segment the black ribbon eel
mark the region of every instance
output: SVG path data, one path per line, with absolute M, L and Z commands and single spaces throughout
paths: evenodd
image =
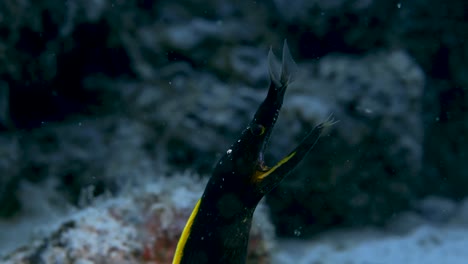
M 260 105 L 253 119 L 243 131 L 240 136 L 221 158 L 216 165 L 202 196 L 195 206 L 179 240 L 172 264 L 241 264 L 246 262 L 248 244 L 253 214 L 257 205 L 264 196 L 274 188 L 290 173 L 312 148 L 320 136 L 324 128 L 336 122 L 331 118 L 313 128 L 297 147 L 272 167 L 266 167 L 263 158 L 265 149 L 283 103 L 285 92 L 289 84 L 293 81 L 296 66 L 285 40 L 283 51 L 282 64 L 279 72 L 276 58 L 271 49 L 268 55 L 270 82 L 269 90 L 265 100 Z

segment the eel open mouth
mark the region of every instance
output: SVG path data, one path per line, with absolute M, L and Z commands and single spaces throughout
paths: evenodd
M 258 164 L 257 169 L 261 172 L 265 172 L 269 170 L 270 168 L 265 164 L 264 157 L 264 151 L 265 147 L 263 147 L 259 154 L 259 155 L 257 163 Z

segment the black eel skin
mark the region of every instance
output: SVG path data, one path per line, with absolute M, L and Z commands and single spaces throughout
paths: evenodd
M 271 81 L 267 97 L 259 107 L 253 119 L 243 131 L 240 136 L 217 163 L 211 177 L 201 198 L 196 205 L 179 241 L 174 258 L 173 264 L 240 264 L 246 263 L 248 243 L 253 214 L 257 205 L 263 196 L 275 188 L 286 175 L 293 170 L 312 148 L 320 136 L 324 128 L 335 123 L 331 118 L 315 127 L 293 151 L 271 168 L 266 166 L 263 159 L 264 150 L 272 131 L 282 105 L 285 92 L 292 80 L 296 65 L 291 56 L 286 41 L 284 45 L 281 72 L 277 71 L 277 62 L 271 48 L 268 56 L 270 77 Z

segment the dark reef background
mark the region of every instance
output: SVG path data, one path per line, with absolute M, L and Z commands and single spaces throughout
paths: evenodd
M 382 225 L 403 210 L 416 210 L 414 203 L 423 197 L 436 196 L 458 201 L 468 194 L 468 94 L 468 4 L 464 1 L 413 0 L 409 1 L 338 0 L 334 1 L 299 0 L 245 1 L 216 0 L 196 1 L 145 0 L 85 1 L 20 1 L 6 0 L 0 2 L 0 218 L 12 218 L 26 206 L 18 193 L 23 183 L 29 183 L 59 194 L 52 203 L 79 203 L 82 190 L 93 185 L 95 196 L 107 191 L 118 193 L 123 183 L 147 176 L 153 177 L 190 170 L 208 176 L 212 166 L 248 122 L 266 93 L 268 83 L 266 57 L 270 46 L 279 55 L 283 39 L 287 39 L 300 70 L 297 81 L 287 93 L 282 114 L 269 146 L 267 161 L 270 165 L 292 149 L 309 129 L 332 113 L 341 121 L 322 138 L 304 163 L 267 198 L 278 234 L 285 236 L 298 235 L 310 236 L 320 231 L 343 226 Z

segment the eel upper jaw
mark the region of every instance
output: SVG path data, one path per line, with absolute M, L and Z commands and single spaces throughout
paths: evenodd
M 264 172 L 270 169 L 265 165 L 264 155 L 277 119 L 282 106 L 284 96 L 287 86 L 278 87 L 274 87 L 274 84 L 272 82 L 269 92 L 268 96 L 259 108 L 251 125 L 256 126 L 260 125 L 260 126 L 264 127 L 264 133 L 262 137 L 258 151 L 257 158 L 257 170 Z
M 257 170 L 261 172 L 265 172 L 269 170 L 269 167 L 265 165 L 264 154 L 272 131 L 277 119 L 282 106 L 285 93 L 288 86 L 294 79 L 294 75 L 297 71 L 297 67 L 290 53 L 286 40 L 284 41 L 281 69 L 279 69 L 279 63 L 271 48 L 268 55 L 268 59 L 270 80 L 270 87 L 267 96 L 264 101 L 260 106 L 255 115 L 254 121 L 265 126 L 265 136 L 263 139 L 262 145 L 258 154 L 257 165 Z
M 268 93 L 265 99 L 261 104 L 255 114 L 253 119 L 248 126 L 242 133 L 240 138 L 231 147 L 223 158 L 228 162 L 238 159 L 231 169 L 224 165 L 217 167 L 221 171 L 224 169 L 233 170 L 237 170 L 247 177 L 252 177 L 255 179 L 259 174 L 264 175 L 279 165 L 277 164 L 271 168 L 267 167 L 264 160 L 264 155 L 271 134 L 282 106 L 285 93 L 289 85 L 293 81 L 296 70 L 295 63 L 291 56 L 289 49 L 285 40 L 283 50 L 283 54 L 281 68 L 276 58 L 271 49 L 268 56 L 270 79 L 270 84 Z

